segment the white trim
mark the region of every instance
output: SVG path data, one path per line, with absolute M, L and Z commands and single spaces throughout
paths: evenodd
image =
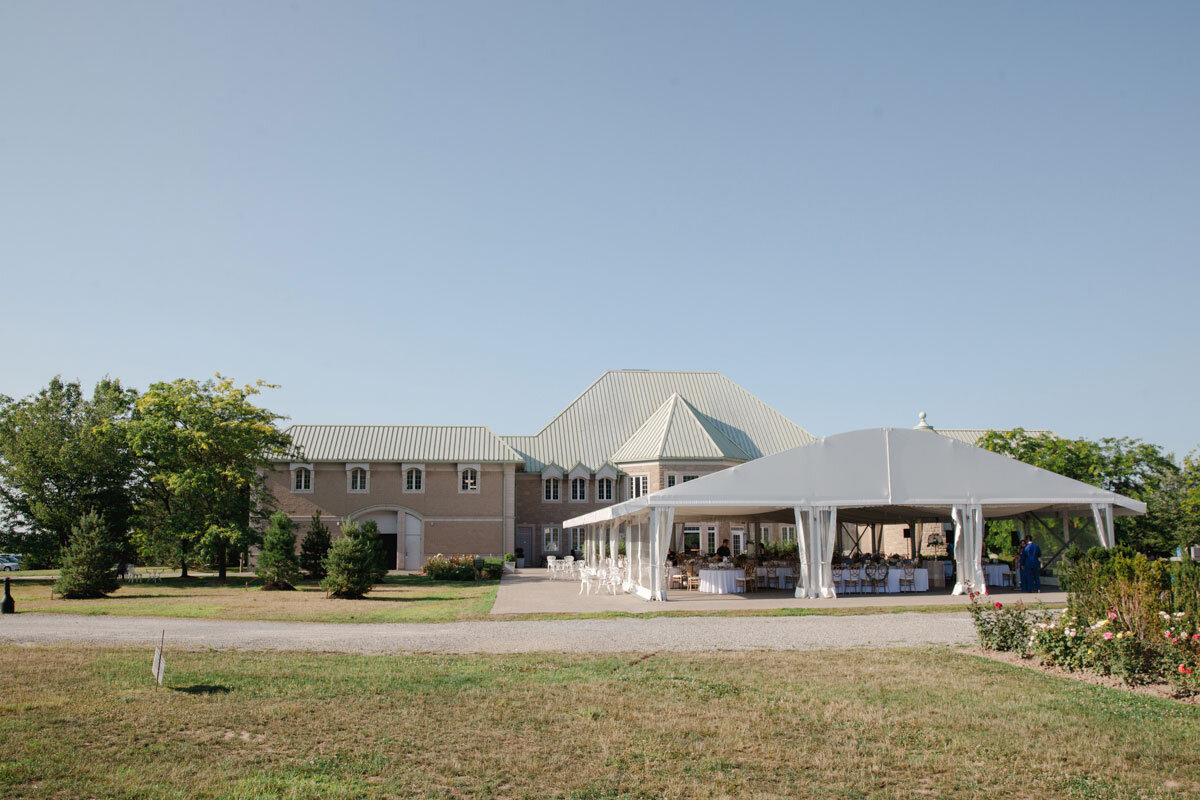
M 573 479 L 581 477 L 586 480 L 591 477 L 591 472 L 582 464 L 577 464 L 567 475 L 568 479 Z
M 480 493 L 481 479 L 482 471 L 478 463 L 459 463 L 457 466 L 457 475 L 456 482 L 458 486 L 458 493 L 476 494 Z M 463 474 L 467 469 L 474 470 L 475 474 L 475 483 L 474 488 L 463 488 Z
M 561 480 L 564 476 L 564 472 L 563 469 L 554 464 L 549 464 L 542 470 L 541 475 L 542 480 L 544 481 L 550 478 L 556 478 Z
M 560 503 L 562 495 L 562 478 L 553 476 L 544 477 L 542 481 L 542 503 Z M 552 484 L 554 489 L 554 497 L 549 496 Z
M 423 494 L 425 485 L 425 463 L 402 463 L 401 467 L 402 479 L 402 492 L 408 494 Z M 419 474 L 419 488 L 412 489 L 408 488 L 408 474 L 410 470 L 417 470 Z
M 315 469 L 313 463 L 294 462 L 290 464 L 290 478 L 289 485 L 292 493 L 304 493 L 309 494 L 313 492 L 313 488 L 315 484 Z M 306 470 L 309 478 L 307 488 L 296 488 L 296 479 L 297 475 L 296 471 L 301 469 Z
M 347 492 L 353 494 L 364 494 L 369 493 L 370 487 L 370 473 L 369 466 L 364 464 L 346 464 L 346 470 Z M 363 473 L 364 487 L 357 489 L 353 487 L 353 478 L 355 471 L 361 469 Z
M 569 501 L 577 503 L 588 502 L 588 479 L 585 477 L 572 477 L 569 483 Z M 582 496 L 576 499 L 574 490 L 576 481 L 581 481 L 583 487 Z
M 617 483 L 615 477 L 597 477 L 596 482 L 596 503 L 614 503 L 614 498 L 615 490 Z M 608 481 L 608 498 L 601 497 L 600 487 L 602 481 Z
M 605 463 L 600 469 L 596 471 L 595 476 L 597 479 L 606 478 L 615 480 L 619 474 L 618 470 L 611 465 L 612 464 Z

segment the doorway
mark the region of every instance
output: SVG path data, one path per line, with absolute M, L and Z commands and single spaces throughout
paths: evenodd
M 408 570 L 418 570 L 422 568 L 424 561 L 423 532 L 423 521 L 412 514 L 405 514 L 404 525 L 405 540 L 403 569 Z M 396 554 L 393 550 L 393 560 Z

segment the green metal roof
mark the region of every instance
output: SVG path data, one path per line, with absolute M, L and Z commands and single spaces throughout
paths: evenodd
M 690 460 L 728 460 L 747 461 L 751 459 L 744 451 L 716 426 L 708 421 L 677 393 L 673 393 L 611 457 L 612 463 L 616 464 L 675 459 Z
M 302 459 L 309 462 L 337 461 L 386 462 L 523 462 L 523 458 L 485 426 L 326 425 L 293 425 L 284 431 L 292 438 L 294 452 L 281 460 Z
M 714 430 L 743 452 L 739 458 L 752 459 L 813 442 L 814 436 L 723 375 L 715 372 L 621 370 L 606 372 L 536 435 L 502 437 L 508 444 L 525 456 L 525 471 L 540 472 L 548 462 L 563 465 L 581 462 L 594 471 L 607 462 L 675 393 L 685 400 L 713 441 Z M 717 450 L 727 449 L 729 444 L 721 444 Z
M 934 428 L 933 431 L 943 436 L 972 445 L 976 445 L 991 429 L 950 429 Z M 1026 430 L 1027 434 L 1033 436 L 1044 434 L 1053 435 L 1053 432 L 1048 430 Z

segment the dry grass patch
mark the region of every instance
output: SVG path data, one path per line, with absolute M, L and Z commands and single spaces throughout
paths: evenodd
M 0 795 L 15 797 L 377 798 L 402 796 L 492 798 L 910 798 L 916 796 L 971 798 L 1133 798 L 1194 797 L 1200 790 L 1200 709 L 1044 675 L 948 650 L 877 650 L 641 656 L 490 655 L 406 657 L 169 651 L 168 688 L 151 686 L 146 649 L 35 648 L 0 647 Z
M 209 618 L 248 620 L 325 622 L 440 622 L 485 618 L 494 602 L 499 581 L 459 582 L 434 581 L 422 575 L 390 575 L 363 600 L 329 599 L 315 582 L 302 582 L 297 591 L 263 591 L 258 579 L 232 578 L 223 583 L 214 578 L 165 578 L 161 582 L 124 584 L 111 597 L 94 600 L 66 600 L 50 598 L 53 581 L 14 580 L 12 590 L 19 612 L 33 612 Z

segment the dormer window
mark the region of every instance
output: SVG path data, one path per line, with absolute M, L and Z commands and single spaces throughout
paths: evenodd
M 479 493 L 479 465 L 469 465 L 459 464 L 460 493 Z
M 571 481 L 571 500 L 577 502 L 587 500 L 587 480 L 583 478 L 573 478 Z
M 544 480 L 544 500 L 548 502 L 558 502 L 560 499 L 560 482 L 558 478 L 548 478 Z
M 311 493 L 313 484 L 313 464 L 299 464 L 295 463 L 290 465 L 291 473 L 292 493 Z
M 602 478 L 597 481 L 597 500 L 603 502 L 611 502 L 613 499 L 613 479 L 609 478 Z
M 369 476 L 369 466 L 365 464 L 347 464 L 346 468 L 348 481 L 348 491 L 352 493 L 366 493 L 368 490 Z

